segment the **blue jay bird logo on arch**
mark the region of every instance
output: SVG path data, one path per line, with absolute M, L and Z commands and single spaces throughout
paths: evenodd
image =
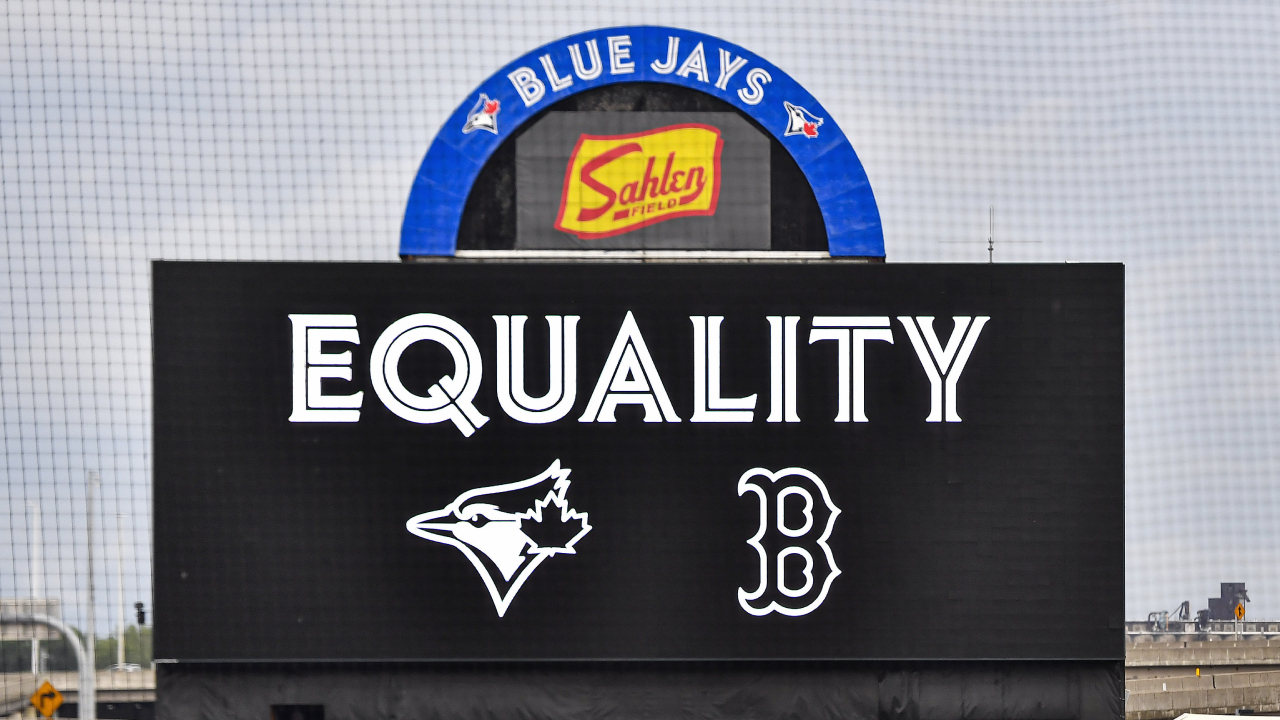
M 825 120 L 815 115 L 804 108 L 786 101 L 783 104 L 787 114 L 787 124 L 783 136 L 802 135 L 809 139 L 814 139 L 818 137 L 818 128 L 824 124 Z
M 562 467 L 558 458 L 542 473 L 526 480 L 468 490 L 444 508 L 416 515 L 405 524 L 409 532 L 425 539 L 455 547 L 463 553 L 476 569 L 487 588 L 500 618 L 504 616 L 512 601 L 532 572 L 548 558 L 557 554 L 576 554 L 575 545 L 592 530 L 587 514 L 573 509 L 566 497 L 571 469 Z
M 494 134 L 499 134 L 496 116 L 500 109 L 500 101 L 492 99 L 485 93 L 481 93 L 478 99 L 472 108 L 461 131 L 466 134 L 479 130 L 484 130 Z

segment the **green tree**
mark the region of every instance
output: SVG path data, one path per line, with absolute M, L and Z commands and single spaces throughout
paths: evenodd
M 137 664 L 145 668 L 150 666 L 152 661 L 152 645 L 151 640 L 152 628 L 144 626 L 140 629 L 133 625 L 126 627 L 124 639 L 125 662 Z M 117 663 L 117 657 L 118 637 L 112 636 L 107 638 L 99 638 L 95 645 L 95 664 L 98 669 L 105 669 Z

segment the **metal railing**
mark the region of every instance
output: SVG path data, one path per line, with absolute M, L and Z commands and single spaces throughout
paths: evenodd
M 77 659 L 79 675 L 78 696 L 79 717 L 83 720 L 96 720 L 95 667 L 94 650 L 91 643 L 86 646 L 70 626 L 58 619 L 43 614 L 27 614 L 23 615 L 0 615 L 0 624 L 12 624 L 27 625 L 38 624 L 50 627 L 62 634 L 73 648 Z

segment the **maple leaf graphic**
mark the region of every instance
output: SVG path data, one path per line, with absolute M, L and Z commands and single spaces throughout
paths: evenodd
M 538 546 L 529 549 L 529 554 L 538 553 L 552 555 L 559 553 L 568 554 L 576 554 L 573 545 L 591 530 L 586 513 L 579 513 L 570 507 L 561 488 L 560 493 L 550 492 L 544 499 L 535 501 L 534 506 L 529 512 L 520 514 L 520 530 Z

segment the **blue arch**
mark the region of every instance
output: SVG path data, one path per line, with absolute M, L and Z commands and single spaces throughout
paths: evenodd
M 664 27 L 634 26 L 589 31 L 551 42 L 513 61 L 483 82 L 449 117 L 432 143 L 411 188 L 401 233 L 400 255 L 454 255 L 461 217 L 471 187 L 485 163 L 507 137 L 535 114 L 565 97 L 597 87 L 628 82 L 666 83 L 702 91 L 734 105 L 772 133 L 788 150 L 810 182 L 825 221 L 832 256 L 883 257 L 885 253 L 879 213 L 868 178 L 852 146 L 829 113 L 801 85 L 778 68 L 741 47 L 698 32 Z M 786 130 L 799 107 L 817 137 Z M 496 113 L 478 123 L 467 122 L 479 111 L 481 96 L 498 103 Z M 576 69 L 570 49 L 575 47 L 581 63 Z M 676 61 L 672 66 L 666 62 L 674 44 Z M 695 50 L 701 47 L 703 58 L 700 73 Z M 727 79 L 721 74 L 737 65 Z

